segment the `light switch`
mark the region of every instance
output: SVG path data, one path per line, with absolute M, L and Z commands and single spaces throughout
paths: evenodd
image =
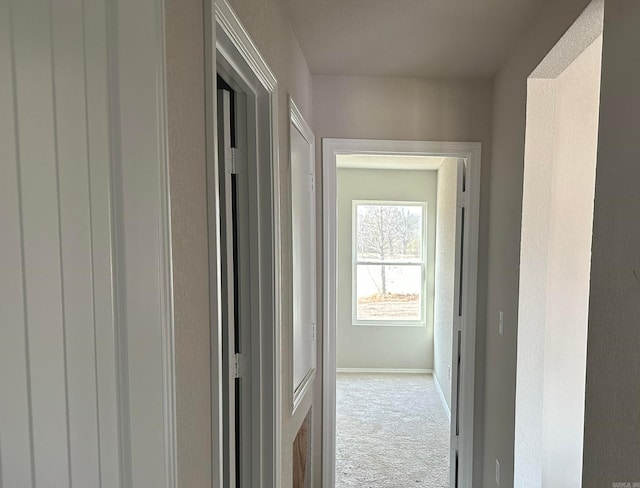
M 504 335 L 504 316 L 503 311 L 500 311 L 499 314 L 499 333 L 500 335 Z

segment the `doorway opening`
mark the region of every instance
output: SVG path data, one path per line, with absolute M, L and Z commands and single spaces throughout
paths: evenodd
M 583 473 L 583 448 L 591 255 L 598 136 L 604 8 L 603 0 L 594 0 L 529 77 L 527 85 L 527 103 L 519 289 L 514 456 L 514 486 L 581 486 Z
M 279 173 L 277 149 L 277 81 L 227 1 L 217 0 L 205 5 L 213 10 L 209 16 L 206 67 L 207 125 L 207 183 L 211 320 L 211 339 L 212 451 L 213 485 L 228 488 L 279 487 L 281 413 L 280 408 L 280 255 Z
M 475 317 L 480 144 L 324 139 L 323 144 L 324 265 L 323 438 L 323 481 L 325 488 L 367 485 L 384 486 L 400 485 L 470 487 L 473 467 L 473 408 L 475 365 Z
M 252 459 L 253 418 L 259 414 L 256 403 L 252 403 L 252 398 L 260 394 L 251 379 L 259 374 L 252 350 L 260 344 L 254 344 L 259 336 L 259 323 L 251 317 L 256 305 L 252 301 L 251 275 L 256 273 L 249 245 L 249 184 L 246 166 L 248 143 L 246 127 L 246 94 L 233 88 L 232 83 L 226 81 L 222 74 L 217 74 L 217 101 L 218 113 L 217 124 L 220 225 L 222 345 L 222 388 L 223 438 L 224 486 L 232 488 L 251 488 L 255 464 Z

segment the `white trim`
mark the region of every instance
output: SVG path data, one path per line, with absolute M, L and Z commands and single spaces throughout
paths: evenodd
M 423 327 L 427 326 L 426 310 L 427 306 L 427 269 L 428 259 L 427 230 L 428 206 L 426 201 L 380 200 L 367 199 L 369 200 L 352 200 L 351 223 L 351 270 L 352 274 L 351 299 L 351 324 L 356 326 Z M 357 244 L 358 234 L 357 208 L 361 205 L 380 206 L 396 206 L 419 207 L 422 213 L 421 232 L 421 256 L 419 260 L 413 261 L 388 260 L 382 261 L 358 260 Z M 358 265 L 391 266 L 411 266 L 420 267 L 421 294 L 422 302 L 419 320 L 403 319 L 357 319 L 357 312 L 357 269 Z
M 212 417 L 213 467 L 212 486 L 220 486 L 222 461 L 221 410 L 220 326 L 220 267 L 218 216 L 216 200 L 218 195 L 216 124 L 215 78 L 218 64 L 224 63 L 227 70 L 238 76 L 254 96 L 258 122 L 257 145 L 261 164 L 249 169 L 258 172 L 255 214 L 250 217 L 257 220 L 256 230 L 259 276 L 255 283 L 260 329 L 260 351 L 253 351 L 254 359 L 259 361 L 259 398 L 260 406 L 258 436 L 254 441 L 255 451 L 259 453 L 258 480 L 253 480 L 254 486 L 268 488 L 280 486 L 282 425 L 281 402 L 281 256 L 280 187 L 277 80 L 239 19 L 226 0 L 212 0 L 207 7 L 206 29 L 210 35 L 207 48 L 207 89 L 211 91 L 207 105 L 208 167 L 213 170 L 209 177 L 210 228 L 213 220 L 214 239 L 210 239 L 210 255 L 216 259 L 210 265 L 212 296 Z
M 126 307 L 127 297 L 126 280 L 124 222 L 125 211 L 124 192 L 124 179 L 121 159 L 122 147 L 120 121 L 121 116 L 120 99 L 120 89 L 117 85 L 119 72 L 119 53 L 117 47 L 119 29 L 116 2 L 106 4 L 106 14 L 107 60 L 109 84 L 110 145 L 109 150 L 113 159 L 109 169 L 109 199 L 111 218 L 111 235 L 112 283 L 114 323 L 119 325 L 114 328 L 114 336 L 116 363 L 116 383 L 118 439 L 117 452 L 120 484 L 124 486 L 131 483 L 132 476 L 131 447 L 131 421 L 129 409 L 129 359 L 127 347 L 127 314 Z
M 405 155 L 401 156 L 389 155 L 343 155 L 338 162 L 337 168 L 342 169 L 361 169 L 390 170 L 395 171 L 399 170 L 420 171 L 437 171 L 441 166 L 446 158 L 442 157 L 415 156 Z
M 212 449 L 211 458 L 212 486 L 223 486 L 222 468 L 223 464 L 222 391 L 222 370 L 221 305 L 221 285 L 220 280 L 221 272 L 219 251 L 220 247 L 220 229 L 216 224 L 219 213 L 219 203 L 217 197 L 211 197 L 219 187 L 219 178 L 217 168 L 217 133 L 216 48 L 216 32 L 215 9 L 212 1 L 205 1 L 204 6 L 205 20 L 204 24 L 205 36 L 205 106 L 206 150 L 207 218 L 208 233 L 209 277 L 210 335 L 211 416 L 211 439 Z
M 297 128 L 300 133 L 309 144 L 315 148 L 315 137 L 310 127 L 304 119 L 300 111 L 291 96 L 289 96 L 288 99 L 289 104 L 290 122 Z M 314 160 L 315 158 L 315 152 L 314 154 Z
M 335 488 L 336 419 L 336 334 L 337 308 L 336 304 L 337 276 L 337 192 L 336 175 L 337 171 L 335 153 L 327 146 L 326 139 L 323 139 L 322 156 L 323 196 L 323 325 L 322 372 L 322 466 L 322 488 Z
M 302 401 L 310 391 L 315 379 L 316 375 L 316 368 L 314 367 L 305 377 L 298 388 L 294 391 L 292 397 L 291 408 L 292 416 L 296 416 L 298 408 L 301 405 Z
M 161 0 L 155 3 L 106 2 L 106 44 L 110 150 L 109 177 L 109 209 L 111 216 L 112 279 L 115 355 L 117 363 L 115 388 L 117 406 L 119 483 L 127 487 L 136 480 L 161 477 L 163 488 L 177 488 L 174 305 L 170 187 L 169 178 L 166 76 L 165 1 Z M 159 332 L 159 361 L 153 353 L 139 365 L 131 360 L 135 353 L 135 340 L 156 340 Z M 144 143 L 124 137 L 125 126 L 132 124 L 149 129 L 144 135 Z M 141 91 L 150 89 L 154 95 L 154 103 L 146 100 L 133 111 L 127 102 Z M 140 37 L 140 32 L 135 27 L 143 19 L 154 25 Z M 161 425 L 157 425 L 155 408 L 159 397 L 161 402 Z M 144 451 L 148 458 L 134 464 L 136 451 Z M 163 466 L 156 462 L 156 445 L 162 452 Z M 157 310 L 140 308 L 151 301 L 158 304 Z M 143 396 L 138 389 L 139 384 L 152 385 Z M 134 154 L 140 164 L 126 164 Z M 154 409 L 153 417 L 146 416 L 152 401 Z M 162 429 L 162 446 L 157 445 L 159 429 Z M 134 44 L 140 48 L 134 52 L 126 48 Z M 147 469 L 152 462 L 157 470 L 151 473 Z M 150 235 L 155 241 L 155 246 L 149 241 Z M 163 391 L 155 390 L 158 383 Z M 149 88 L 151 79 L 156 85 Z M 140 186 L 143 176 L 146 185 Z
M 158 68 L 156 72 L 158 117 L 159 151 L 162 166 L 159 174 L 160 192 L 160 239 L 161 269 L 159 279 L 161 296 L 160 303 L 162 322 L 163 397 L 165 430 L 164 434 L 165 452 L 165 476 L 167 488 L 177 488 L 178 484 L 177 475 L 178 471 L 176 441 L 177 437 L 175 383 L 175 330 L 172 243 L 170 186 L 170 171 L 168 153 L 167 106 L 166 77 L 165 1 L 161 0 L 156 8 L 156 19 L 159 36 L 158 43 Z
M 395 368 L 337 368 L 336 373 L 364 374 L 433 374 L 433 369 L 417 369 Z
M 434 371 L 433 376 L 434 382 L 440 398 L 447 415 L 447 416 L 450 422 L 451 418 L 451 413 L 450 408 L 446 400 L 446 398 L 441 387 L 440 382 L 437 375 L 436 375 Z
M 221 30 L 216 32 L 216 46 L 220 51 L 220 46 L 217 41 L 220 33 L 224 33 L 229 39 L 232 44 L 239 52 L 243 61 L 245 61 L 267 91 L 272 92 L 276 92 L 277 80 L 275 76 L 264 59 L 238 17 L 226 0 L 213 0 L 214 6 L 214 11 L 216 26 Z
M 463 158 L 468 160 L 467 201 L 468 217 L 465 221 L 464 267 L 465 271 L 463 279 L 464 313 L 462 355 L 464 362 L 461 372 L 460 415 L 461 434 L 458 444 L 460 448 L 459 469 L 460 488 L 471 488 L 473 471 L 473 436 L 475 380 L 475 345 L 480 187 L 481 144 L 476 142 L 446 142 L 334 139 L 324 138 L 323 143 L 323 288 L 324 304 L 323 341 L 323 426 L 322 479 L 324 488 L 335 488 L 335 456 L 336 348 L 336 333 L 337 245 L 336 241 L 337 227 L 336 183 L 337 154 L 377 154 L 431 156 Z
M 317 290 L 315 285 L 316 269 L 316 242 L 315 229 L 316 223 L 315 200 L 315 136 L 291 96 L 288 97 L 290 123 L 302 136 L 309 145 L 309 166 L 308 170 L 311 180 L 311 196 L 314 212 L 310 217 L 312 221 L 311 227 L 313 235 L 310 240 L 312 245 L 310 268 L 312 279 L 311 303 L 313 307 L 311 314 L 312 318 L 311 325 L 313 327 L 312 366 L 299 385 L 295 385 L 293 360 L 291 364 L 290 372 L 291 388 L 291 408 L 292 416 L 296 415 L 298 407 L 311 389 L 316 376 L 316 371 L 317 317 L 316 298 Z M 293 350 L 293 333 L 290 348 L 292 358 L 296 357 Z M 289 143 L 291 147 L 291 134 L 289 134 Z M 291 162 L 291 149 L 290 149 L 289 157 Z

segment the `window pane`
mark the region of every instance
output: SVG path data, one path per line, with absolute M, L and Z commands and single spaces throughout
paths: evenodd
M 357 320 L 375 320 L 411 321 L 422 320 L 422 265 L 385 266 L 381 265 L 357 265 L 356 287 L 357 291 L 357 305 L 356 316 Z
M 412 262 L 420 261 L 422 256 L 422 237 L 423 207 L 419 205 L 392 205 L 358 204 L 356 208 L 357 260 L 362 261 L 386 261 L 390 260 Z

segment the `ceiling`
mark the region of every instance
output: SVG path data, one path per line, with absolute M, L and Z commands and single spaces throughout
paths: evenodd
M 447 78 L 490 77 L 499 69 L 510 48 L 544 0 L 284 0 L 296 36 L 313 74 Z

